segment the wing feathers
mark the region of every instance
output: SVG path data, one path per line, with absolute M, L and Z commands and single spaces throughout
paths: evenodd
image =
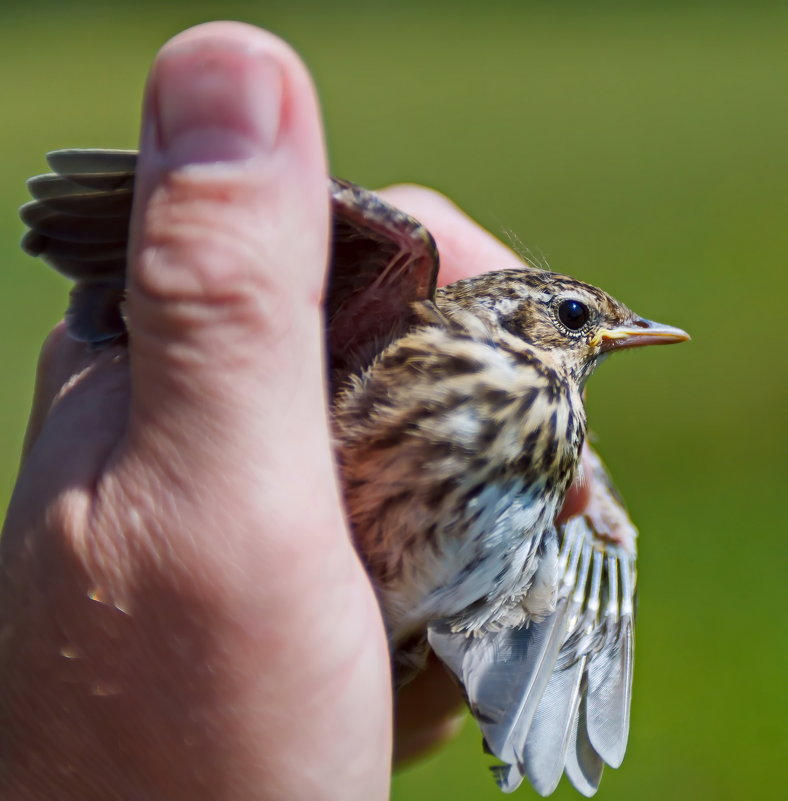
M 488 750 L 504 762 L 517 763 L 537 704 L 549 679 L 562 639 L 561 625 L 566 601 L 562 601 L 556 612 L 543 622 L 519 629 L 507 629 L 478 636 L 452 631 L 448 625 L 440 622 L 429 626 L 428 637 L 431 647 L 457 677 L 464 687 L 472 712 L 480 723 Z
M 53 172 L 28 179 L 28 188 L 34 200 L 21 208 L 20 217 L 31 229 L 21 243 L 28 254 L 39 257 L 76 283 L 67 317 L 69 332 L 76 338 L 98 346 L 125 334 L 121 308 L 111 309 L 123 296 L 115 288 L 125 281 L 127 245 L 137 163 L 136 151 L 72 149 L 49 152 L 47 160 Z M 386 344 L 411 325 L 412 303 L 431 300 L 435 291 L 439 258 L 433 239 L 424 226 L 369 191 L 345 181 L 330 178 L 328 187 L 333 213 L 333 250 L 326 294 L 327 342 L 333 376 L 360 370 Z M 102 296 L 101 289 L 108 287 L 112 290 Z
M 605 634 L 601 648 L 591 658 L 588 673 L 588 733 L 593 746 L 603 759 L 613 767 L 619 767 L 624 757 L 628 737 L 633 669 L 634 639 L 633 615 L 634 565 L 631 559 L 616 560 L 609 559 L 609 597 L 603 625 Z M 618 584 L 620 578 L 620 594 Z
M 91 175 L 110 174 L 127 176 L 136 170 L 137 160 L 137 152 L 132 150 L 116 150 L 81 148 L 79 149 L 63 149 L 49 152 L 46 156 L 47 162 L 52 170 L 60 175 L 71 176 L 83 173 Z
M 594 514 L 574 518 L 561 528 L 562 546 L 559 561 L 560 584 L 555 612 L 542 621 L 533 621 L 520 628 L 471 634 L 453 631 L 448 621 L 433 622 L 428 631 L 429 643 L 462 684 L 471 710 L 480 725 L 488 751 L 506 763 L 493 768 L 497 783 L 506 792 L 513 792 L 526 775 L 539 794 L 552 794 L 564 772 L 576 788 L 587 797 L 596 793 L 605 763 L 618 768 L 623 758 L 628 736 L 633 657 L 633 614 L 635 583 L 634 528 L 616 498 L 621 511 L 616 518 L 616 540 L 611 539 Z M 595 484 L 598 501 L 610 505 L 613 495 L 608 483 Z M 620 533 L 626 523 L 628 536 L 622 540 Z
M 554 670 L 540 702 L 525 745 L 523 760 L 528 777 L 535 789 L 544 796 L 551 794 L 557 786 L 564 770 L 565 759 L 580 701 L 580 693 L 587 657 L 584 652 L 572 663 L 562 669 L 559 663 Z M 581 566 L 571 599 L 562 653 L 567 651 L 573 641 L 590 635 L 595 621 L 591 602 L 583 612 L 585 588 L 592 559 L 592 545 L 583 540 Z M 601 573 L 601 558 L 594 552 L 594 576 Z
M 593 747 L 588 736 L 586 721 L 586 711 L 587 695 L 581 699 L 579 708 L 573 720 L 571 737 L 566 757 L 565 768 L 567 777 L 575 788 L 582 794 L 588 797 L 593 796 L 596 792 L 600 783 L 605 763 Z

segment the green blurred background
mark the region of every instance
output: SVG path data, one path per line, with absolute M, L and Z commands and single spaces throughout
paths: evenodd
M 590 417 L 601 448 L 641 528 L 640 602 L 634 708 L 629 753 L 620 771 L 607 771 L 598 796 L 603 799 L 783 799 L 788 754 L 786 680 L 788 675 L 785 492 L 788 217 L 788 9 L 784 3 L 511 2 L 463 3 L 292 2 L 46 3 L 34 1 L 1 11 L 0 83 L 4 110 L 0 134 L 1 362 L 5 376 L 0 407 L 0 489 L 6 502 L 12 488 L 40 340 L 64 308 L 66 283 L 17 250 L 22 228 L 16 217 L 27 176 L 44 170 L 44 151 L 67 146 L 133 147 L 145 71 L 160 44 L 183 27 L 219 16 L 242 19 L 269 27 L 292 42 L 312 68 L 322 98 L 333 172 L 369 186 L 409 180 L 437 186 L 498 235 L 516 234 L 537 260 L 606 288 L 645 315 L 687 328 L 695 338 L 688 346 L 616 356 L 591 383 Z M 457 741 L 435 756 L 397 775 L 393 799 L 498 799 L 470 721 Z M 555 797 L 578 798 L 564 781 Z

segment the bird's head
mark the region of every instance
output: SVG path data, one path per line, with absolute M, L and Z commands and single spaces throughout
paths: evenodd
M 475 308 L 487 327 L 503 329 L 508 334 L 542 352 L 547 360 L 582 384 L 605 355 L 615 350 L 649 345 L 679 343 L 690 338 L 683 330 L 642 318 L 604 291 L 568 276 L 540 270 L 524 269 L 492 272 L 444 288 L 448 299 L 469 311 Z

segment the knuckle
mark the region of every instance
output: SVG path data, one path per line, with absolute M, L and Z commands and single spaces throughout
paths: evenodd
M 61 392 L 62 388 L 94 361 L 94 356 L 85 349 L 84 343 L 77 341 L 68 335 L 65 323 L 61 321 L 48 335 L 41 348 L 37 365 L 36 400 L 47 405 Z
M 73 350 L 70 339 L 66 331 L 65 323 L 61 320 L 50 332 L 43 343 L 39 354 L 38 367 L 39 374 L 45 374 L 51 372 L 54 366 L 60 362 L 64 356 L 68 355 Z
M 204 173 L 195 175 L 183 171 L 167 178 L 152 195 L 143 212 L 143 232 L 133 255 L 130 282 L 130 311 L 133 316 L 144 308 L 155 313 L 160 320 L 180 328 L 204 324 L 207 314 L 229 318 L 246 326 L 268 327 L 282 306 L 287 284 L 278 270 L 277 242 L 281 237 L 272 232 L 271 224 L 266 225 L 253 181 L 235 176 L 228 178 Z
M 266 284 L 268 273 L 264 268 L 269 260 L 263 228 L 255 218 L 254 187 L 242 178 L 190 174 L 188 170 L 169 176 L 153 194 L 146 205 L 140 246 L 134 258 L 133 280 L 136 289 L 153 298 L 161 300 L 208 301 L 237 299 L 256 286 Z
M 70 543 L 72 548 L 84 546 L 87 540 L 88 522 L 90 516 L 91 500 L 88 493 L 83 489 L 77 487 L 62 491 L 50 501 L 44 512 L 46 528 L 63 543 Z

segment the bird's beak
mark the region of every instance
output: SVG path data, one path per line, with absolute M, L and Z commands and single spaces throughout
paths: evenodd
M 592 344 L 599 345 L 602 352 L 608 352 L 620 349 L 653 345 L 673 344 L 690 340 L 691 336 L 681 329 L 671 326 L 661 324 L 645 319 L 639 318 L 611 329 L 601 329 L 595 336 Z

